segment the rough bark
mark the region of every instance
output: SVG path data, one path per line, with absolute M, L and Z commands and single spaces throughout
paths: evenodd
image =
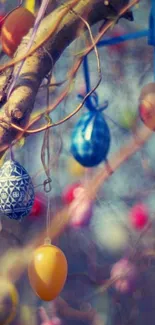
M 48 50 L 53 60 L 53 66 L 60 57 L 63 52 L 78 35 L 78 29 L 80 28 L 81 22 L 80 18 L 70 11 L 63 19 L 56 32 L 46 44 L 43 48 L 41 48 L 28 58 L 26 60 L 19 76 L 18 82 L 9 99 L 2 108 L 0 115 L 0 118 L 5 119 L 8 123 L 1 122 L 0 129 L 0 148 L 1 146 L 11 143 L 15 138 L 18 133 L 9 126 L 10 122 L 15 123 L 20 126 L 24 126 L 27 122 L 33 109 L 37 92 L 42 81 L 47 74 L 51 69 L 52 64 L 49 54 L 44 49 Z M 115 13 L 111 11 L 111 7 L 105 6 L 103 0 L 80 0 L 78 4 L 75 8 L 76 12 L 82 17 L 86 17 L 90 24 L 92 25 L 99 21 Z M 45 35 L 50 27 L 57 21 L 61 6 L 47 16 L 43 20 L 38 31 L 36 39 L 36 44 Z M 28 34 L 23 40 L 16 53 L 16 57 L 20 57 L 25 51 L 25 47 L 29 38 Z M 8 76 L 10 76 L 10 70 L 9 68 L 5 76 L 0 75 L 0 82 L 1 90 L 5 88 L 8 81 Z M 110 2 L 119 11 L 124 5 L 128 3 L 128 0 L 114 0 Z M 5 149 L 0 151 L 0 158 L 4 154 Z M 14 73 L 17 71 L 19 64 L 15 66 Z

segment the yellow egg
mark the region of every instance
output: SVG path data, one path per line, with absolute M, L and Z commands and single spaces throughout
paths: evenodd
M 50 301 L 56 298 L 62 290 L 66 280 L 68 268 L 67 262 L 66 258 L 64 254 L 58 247 L 51 245 L 43 245 L 38 248 L 34 251 L 33 255 L 28 267 L 28 274 L 30 283 L 32 287 L 35 292 L 42 300 L 46 301 Z
M 73 176 L 78 177 L 82 176 L 85 172 L 86 168 L 85 170 L 85 167 L 84 167 L 75 160 L 72 158 L 70 158 L 68 162 L 68 169 L 69 173 Z

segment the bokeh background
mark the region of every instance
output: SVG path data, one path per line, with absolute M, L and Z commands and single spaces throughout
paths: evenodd
M 100 190 L 95 203 L 93 215 L 90 226 L 78 229 L 68 228 L 54 241 L 65 253 L 68 261 L 69 273 L 66 283 L 61 295 L 73 308 L 87 310 L 89 304 L 99 313 L 102 325 L 143 325 L 147 324 L 154 325 L 155 311 L 154 307 L 155 301 L 155 288 L 154 263 L 143 260 L 138 272 L 136 288 L 132 294 L 121 294 L 112 288 L 101 294 L 97 292 L 99 284 L 109 278 L 112 265 L 122 257 L 126 256 L 134 247 L 141 252 L 147 247 L 153 249 L 155 244 L 154 235 L 155 207 L 154 190 L 155 163 L 154 134 L 143 148 L 118 169 L 108 180 Z M 138 113 L 138 100 L 142 87 L 149 82 L 153 82 L 153 49 L 147 43 L 147 38 L 124 42 L 121 46 L 101 47 L 99 51 L 103 79 L 97 90 L 100 106 L 106 99 L 110 102 L 105 114 L 105 118 L 109 126 L 111 134 L 111 145 L 108 157 L 115 152 L 132 136 L 131 121 Z M 62 193 L 66 186 L 86 177 L 90 178 L 88 171 L 80 175 L 75 175 L 75 163 L 70 153 L 71 134 L 73 127 L 81 115 L 87 108 L 83 107 L 79 113 L 70 120 L 50 131 L 51 152 L 53 157 L 51 166 L 52 189 L 50 197 L 51 221 L 53 215 L 63 206 Z M 33 219 L 27 218 L 20 223 L 2 218 L 2 229 L 0 235 L 0 250 L 1 258 L 5 257 L 7 261 L 11 260 L 19 247 L 23 246 L 46 227 L 46 214 Z M 26 169 L 32 177 L 36 193 L 41 192 L 44 197 L 43 183 L 46 178 L 40 156 L 43 138 L 43 134 L 38 134 L 27 138 L 25 142 L 15 148 L 15 157 Z M 20 304 L 16 318 L 12 324 L 20 324 L 20 316 L 22 306 L 27 306 L 31 312 L 31 324 L 41 324 L 38 314 L 38 307 L 44 306 L 49 316 L 51 312 L 51 303 L 44 303 L 33 294 L 26 272 L 16 284 L 20 297 Z M 121 19 L 114 29 L 108 32 L 105 37 L 111 37 L 118 33 L 129 33 L 148 28 L 148 21 L 150 9 L 150 2 L 146 0 L 141 0 L 138 7 L 133 8 L 134 22 Z M 132 206 L 140 201 L 147 205 L 152 223 L 152 229 L 144 235 L 136 245 L 139 233 L 133 230 L 129 222 L 128 214 Z M 79 101 L 77 95 L 85 90 L 85 82 L 83 72 L 83 66 L 79 71 L 72 91 L 65 100 L 51 115 L 53 121 L 57 121 L 74 110 Z M 57 82 L 64 80 L 66 74 L 74 62 L 74 54 L 82 48 L 82 41 L 77 39 L 63 54 L 54 68 L 54 76 Z M 46 107 L 46 89 L 41 87 L 36 99 L 34 113 Z M 92 52 L 89 56 L 89 69 L 92 87 L 97 79 L 97 70 L 95 56 Z M 85 323 L 82 319 L 78 321 L 62 319 L 63 324 L 70 325 L 75 324 L 79 325 Z M 52 87 L 50 97 L 50 103 L 59 94 L 61 89 Z M 15 6 L 15 1 L 11 0 L 5 2 L 5 10 L 8 11 Z M 100 24 L 91 28 L 95 34 Z M 91 169 L 91 176 L 95 173 L 97 168 Z M 22 325 L 28 323 L 23 318 Z M 102 163 L 98 168 L 102 168 Z

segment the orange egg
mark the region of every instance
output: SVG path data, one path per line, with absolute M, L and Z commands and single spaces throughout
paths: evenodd
M 1 38 L 2 48 L 5 53 L 9 56 L 12 57 L 20 44 L 23 37 L 28 33 L 29 29 L 33 27 L 35 19 L 35 17 L 30 11 L 23 7 L 21 7 L 16 9 L 7 16 L 2 27 L 1 34 Z
M 66 258 L 64 254 L 58 247 L 51 245 L 43 245 L 38 248 L 34 251 L 33 255 L 28 267 L 28 274 L 30 283 L 34 291 L 42 300 L 46 301 L 50 301 L 56 298 L 60 293 L 65 283 L 67 275 L 68 267 Z

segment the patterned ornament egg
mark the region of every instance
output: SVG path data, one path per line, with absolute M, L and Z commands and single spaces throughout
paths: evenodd
M 72 135 L 71 146 L 71 152 L 73 156 L 82 166 L 89 167 L 93 167 L 97 165 L 106 159 L 109 150 L 110 144 L 110 133 L 109 128 L 103 116 L 100 111 L 90 111 L 82 115 L 82 116 L 74 128 Z
M 20 220 L 29 214 L 32 208 L 34 201 L 34 188 L 30 177 L 25 169 L 17 162 L 13 160 L 7 160 L 4 164 L 0 170 L 0 210 L 3 214 L 11 219 Z

